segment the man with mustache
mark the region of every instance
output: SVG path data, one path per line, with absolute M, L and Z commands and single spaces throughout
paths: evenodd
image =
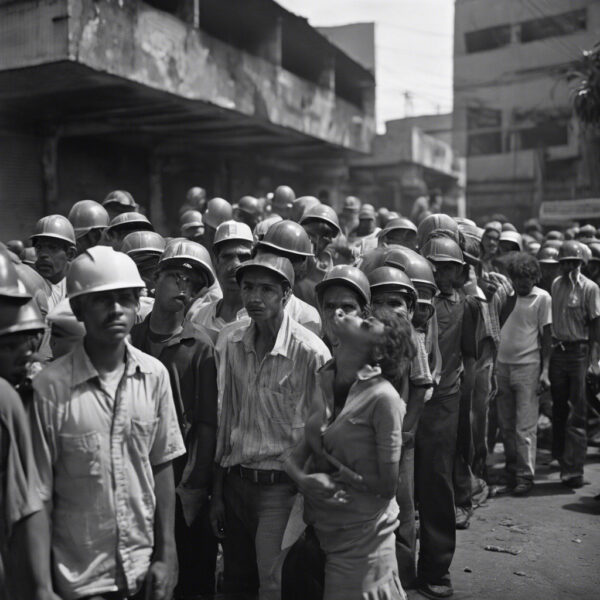
M 66 297 L 66 277 L 70 262 L 76 257 L 76 239 L 73 227 L 68 219 L 61 215 L 49 215 L 39 220 L 36 225 L 35 232 L 31 237 L 32 242 L 37 254 L 35 269 L 44 279 L 48 287 L 47 293 L 49 313 L 58 303 Z
M 106 246 L 96 246 L 85 251 L 73 261 L 67 279 L 67 291 L 74 314 L 85 326 L 85 337 L 73 350 L 52 363 L 35 378 L 33 404 L 31 410 L 33 446 L 40 479 L 40 491 L 52 524 L 51 548 L 55 588 L 61 597 L 75 600 L 83 598 L 96 600 L 134 598 L 161 600 L 171 598 L 177 566 L 174 535 L 175 492 L 172 461 L 185 453 L 167 371 L 159 361 L 131 346 L 127 340 L 134 323 L 140 290 L 145 286 L 131 258 Z
M 175 532 L 179 564 L 179 578 L 176 594 L 183 597 L 193 597 L 214 592 L 217 543 L 211 531 L 208 516 L 208 501 L 217 427 L 217 380 L 213 345 L 205 329 L 184 321 L 185 308 L 200 289 L 210 286 L 214 277 L 208 251 L 201 245 L 189 240 L 180 238 L 169 242 L 159 260 L 153 285 L 155 298 L 152 310 L 142 323 L 132 328 L 131 339 L 134 346 L 160 360 L 168 371 L 181 430 L 188 454 L 187 466 L 184 456 L 174 461 L 175 480 L 178 494 L 175 517 Z
M 255 593 L 258 587 L 260 600 L 280 599 L 281 595 L 281 569 L 286 552 L 282 550 L 282 541 L 296 493 L 295 486 L 283 470 L 283 464 L 300 439 L 311 400 L 317 392 L 316 372 L 330 357 L 328 350 L 317 336 L 291 318 L 284 308 L 290 297 L 294 281 L 294 270 L 289 259 L 262 251 L 254 259 L 241 263 L 236 272 L 243 304 L 250 318 L 249 322 L 231 332 L 219 354 L 220 408 L 216 456 L 216 471 L 211 504 L 211 521 L 216 535 L 222 539 L 225 563 L 223 593 Z

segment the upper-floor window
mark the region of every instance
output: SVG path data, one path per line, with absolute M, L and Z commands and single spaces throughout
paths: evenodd
M 587 25 L 587 13 L 585 8 L 546 17 L 529 20 L 521 23 L 521 28 L 520 38 L 522 43 L 525 43 L 552 37 L 567 35 L 586 29 Z
M 495 49 L 508 45 L 511 41 L 511 27 L 507 24 L 478 30 L 465 33 L 465 43 L 467 53 L 472 53 Z
M 472 130 L 490 128 L 498 128 L 501 126 L 502 118 L 502 114 L 500 110 L 486 107 L 476 107 L 472 106 L 467 108 L 467 129 Z

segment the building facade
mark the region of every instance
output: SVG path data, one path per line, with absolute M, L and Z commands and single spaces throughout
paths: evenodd
M 457 154 L 466 157 L 466 197 L 468 215 L 480 219 L 498 212 L 517 224 L 541 214 L 550 222 L 547 202 L 557 202 L 588 198 L 593 192 L 589 170 L 597 168 L 588 158 L 585 141 L 572 109 L 572 74 L 583 49 L 590 48 L 600 39 L 600 2 L 592 0 L 455 0 L 453 145 Z
M 35 221 L 45 213 L 66 213 L 74 202 L 87 197 L 101 201 L 111 189 L 129 189 L 161 231 L 172 232 L 187 188 L 197 184 L 206 188 L 209 196 L 222 196 L 234 202 L 245 193 L 263 194 L 286 182 L 302 193 L 328 196 L 335 205 L 349 158 L 369 152 L 375 131 L 375 81 L 373 73 L 341 50 L 305 21 L 269 0 L 0 0 L 0 239 L 27 238 Z

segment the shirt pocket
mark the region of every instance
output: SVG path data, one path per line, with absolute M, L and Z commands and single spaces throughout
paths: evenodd
M 158 419 L 147 419 L 145 420 L 133 418 L 131 420 L 131 427 L 130 442 L 134 448 L 139 453 L 143 460 L 148 460 L 152 446 L 154 442 L 155 434 L 157 427 Z
M 101 464 L 100 435 L 96 432 L 89 432 L 89 433 L 77 435 L 67 434 L 61 434 L 60 439 L 61 455 L 60 460 L 67 474 L 72 478 L 95 477 L 100 477 L 101 473 Z

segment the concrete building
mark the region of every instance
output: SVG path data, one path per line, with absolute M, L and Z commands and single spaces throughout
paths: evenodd
M 600 1 L 590 0 L 456 0 L 454 51 L 454 101 L 453 142 L 456 153 L 466 157 L 467 188 L 466 193 L 468 214 L 476 218 L 501 212 L 517 224 L 540 213 L 552 221 L 552 207 L 570 200 L 588 198 L 590 194 L 590 167 L 577 123 L 572 110 L 569 76 L 583 49 L 592 47 L 600 38 Z
M 87 197 L 102 200 L 111 189 L 128 189 L 162 231 L 172 230 L 187 187 L 202 184 L 210 196 L 219 195 L 235 201 L 244 193 L 263 194 L 286 182 L 300 193 L 327 196 L 336 204 L 340 187 L 348 175 L 348 157 L 369 153 L 375 130 L 375 79 L 372 71 L 354 60 L 301 18 L 268 0 L 0 0 L 0 239 L 27 237 L 35 220 L 45 213 L 66 213 L 74 202 Z
M 465 209 L 464 198 L 465 170 L 464 159 L 456 156 L 452 147 L 452 113 L 436 115 L 426 115 L 387 121 L 385 134 L 375 136 L 371 155 L 352 159 L 349 184 L 351 193 L 378 207 L 384 205 L 405 215 L 410 216 L 414 201 L 418 197 L 439 190 L 444 198 L 444 211 L 456 215 L 464 216 Z

